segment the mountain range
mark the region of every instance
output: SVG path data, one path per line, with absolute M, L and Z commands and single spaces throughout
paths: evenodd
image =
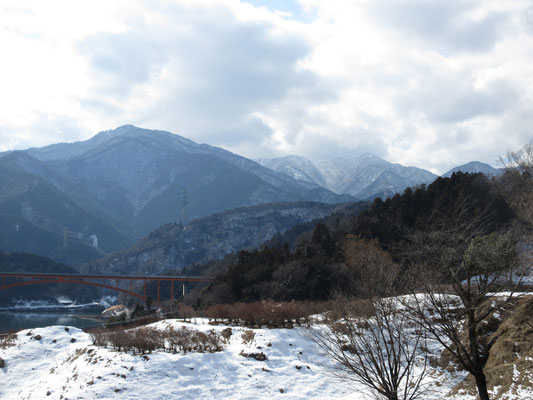
M 408 187 L 431 182 L 438 176 L 428 171 L 414 167 L 409 167 L 390 163 L 376 156 L 369 154 L 363 154 L 349 159 L 343 158 L 337 158 L 326 161 L 315 162 L 299 156 L 290 156 L 271 159 L 259 159 L 259 163 L 276 171 L 284 173 L 291 177 L 322 186 L 336 193 L 350 194 L 359 199 L 372 199 L 376 197 L 387 197 L 402 191 Z
M 398 164 L 391 163 L 371 154 L 363 154 L 349 159 L 345 158 L 336 158 L 331 160 L 315 162 L 300 156 L 288 156 L 270 159 L 258 159 L 257 162 L 275 171 L 283 173 L 295 179 L 319 185 L 339 194 L 349 194 L 361 200 L 369 200 L 379 197 L 385 198 L 402 191 L 406 188 L 422 184 L 429 184 L 439 176 L 427 170 L 415 167 L 408 167 Z M 482 162 L 474 161 L 454 168 L 443 175 L 447 177 L 458 171 L 470 173 L 483 173 L 490 177 L 498 175 L 502 172 Z
M 9 251 L 25 251 L 47 256 L 71 265 L 96 259 L 110 252 L 123 249 L 161 225 L 180 220 L 180 210 L 186 208 L 188 218 L 193 219 L 234 208 L 269 203 L 308 201 L 327 203 L 339 203 L 354 200 L 351 195 L 339 195 L 312 183 L 300 181 L 262 166 L 250 160 L 222 149 L 195 142 L 167 132 L 142 129 L 128 125 L 98 134 L 91 139 L 83 142 L 54 144 L 46 147 L 4 153 L 0 154 L 0 248 Z M 184 190 L 187 194 L 187 204 L 184 204 Z
M 30 252 L 49 257 L 74 267 L 126 248 L 162 225 L 181 221 L 185 225 L 190 221 L 232 209 L 272 203 L 311 202 L 334 204 L 389 196 L 410 186 L 431 182 L 437 176 L 426 170 L 393 164 L 369 154 L 347 159 L 337 159 L 316 163 L 298 156 L 253 161 L 218 147 L 196 143 L 186 138 L 168 132 L 143 129 L 128 125 L 102 132 L 87 141 L 53 144 L 46 147 L 0 153 L 0 250 Z M 315 207 L 307 207 L 306 218 L 318 218 L 324 214 Z M 291 209 L 301 210 L 301 204 Z M 477 164 L 469 167 L 479 168 Z

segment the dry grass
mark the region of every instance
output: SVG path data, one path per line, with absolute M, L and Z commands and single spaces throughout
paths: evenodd
M 9 347 L 15 346 L 15 343 L 17 339 L 17 334 L 15 333 L 10 333 L 0 339 L 0 349 L 5 349 Z
M 500 318 L 490 317 L 480 328 L 480 333 L 485 336 L 483 342 L 487 343 L 494 339 L 485 368 L 485 372 L 489 390 L 493 392 L 492 399 L 507 399 L 509 394 L 515 394 L 518 386 L 532 387 L 533 378 L 533 296 L 526 296 L 521 298 L 517 298 L 507 305 L 505 309 L 499 312 Z M 450 392 L 449 396 L 455 396 L 467 393 L 471 395 L 477 395 L 475 382 L 472 376 L 468 376 L 464 381 L 454 387 Z M 438 365 L 452 372 L 460 369 L 448 352 L 443 352 Z M 481 307 L 482 312 L 493 305 L 493 298 Z
M 510 392 L 512 393 L 518 385 L 528 386 L 532 386 L 533 370 L 533 297 L 529 296 L 515 301 L 514 309 L 508 314 L 496 331 L 497 339 L 491 350 L 489 358 L 487 362 L 486 369 L 487 379 L 491 388 L 498 387 L 495 398 L 502 398 L 503 393 Z

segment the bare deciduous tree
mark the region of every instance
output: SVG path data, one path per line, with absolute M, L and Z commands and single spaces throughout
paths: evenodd
M 366 240 L 353 235 L 348 235 L 344 241 L 343 245 L 345 264 L 355 273 L 355 289 L 358 296 L 368 298 L 376 296 L 381 297 L 392 293 L 394 284 L 398 274 L 398 266 L 394 263 L 390 254 L 381 248 L 377 240 Z
M 332 312 L 327 315 L 323 329 L 316 328 L 311 331 L 312 338 L 336 363 L 335 375 L 345 381 L 361 384 L 372 391 L 377 397 L 392 400 L 411 400 L 420 396 L 428 360 L 427 348 L 424 337 L 419 330 L 414 329 L 412 323 L 406 314 L 398 309 L 395 300 L 390 299 L 349 301 L 338 299 Z
M 483 231 L 480 219 L 466 221 L 459 218 L 444 228 L 416 234 L 412 237 L 415 251 L 412 260 L 418 269 L 411 275 L 419 277 L 413 286 L 413 293 L 422 292 L 422 295 L 413 296 L 405 303 L 416 321 L 430 336 L 440 342 L 443 347 L 447 349 L 460 365 L 474 377 L 480 399 L 485 400 L 489 399 L 484 369 L 493 341 L 487 341 L 480 328 L 482 323 L 499 309 L 492 307 L 480 307 L 504 286 L 510 291 L 497 303 L 501 306 L 512 298 L 515 289 L 520 282 L 522 276 L 517 249 L 516 240 L 510 232 L 487 233 Z
M 500 157 L 500 161 L 505 170 L 504 173 L 498 180 L 502 194 L 505 196 L 508 202 L 515 211 L 522 219 L 530 224 L 533 224 L 533 141 L 516 152 L 508 151 L 505 156 Z

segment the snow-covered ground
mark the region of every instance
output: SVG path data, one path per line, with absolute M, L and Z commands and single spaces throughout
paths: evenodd
M 363 388 L 341 382 L 332 376 L 332 365 L 330 361 L 310 338 L 305 328 L 285 329 L 256 329 L 254 341 L 246 344 L 241 336 L 247 328 L 232 326 L 232 335 L 224 350 L 217 353 L 199 353 L 175 354 L 160 352 L 144 355 L 134 355 L 94 346 L 90 335 L 74 327 L 54 326 L 19 332 L 13 346 L 0 349 L 0 356 L 5 362 L 5 367 L 0 369 L 0 399 L 172 399 L 342 399 L 367 400 L 373 398 L 363 393 Z M 463 379 L 464 375 L 452 377 L 439 370 L 432 370 L 428 378 L 427 392 L 421 398 L 428 399 L 445 399 L 451 387 Z M 190 324 L 168 319 L 152 325 L 161 328 L 168 324 L 178 327 L 184 325 L 204 332 L 211 329 L 222 330 L 227 326 L 211 326 L 203 319 Z M 267 358 L 264 362 L 245 357 L 241 353 L 263 352 Z M 467 396 L 460 396 L 461 399 L 474 399 Z

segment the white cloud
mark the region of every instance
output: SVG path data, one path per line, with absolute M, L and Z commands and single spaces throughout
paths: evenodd
M 353 0 L 273 2 L 226 0 L 178 1 L 5 1 L 0 8 L 0 47 L 3 53 L 0 65 L 0 129 L 0 150 L 88 138 L 99 131 L 130 123 L 149 128 L 170 130 L 197 141 L 218 145 L 250 157 L 267 157 L 293 153 L 322 159 L 369 151 L 393 161 L 443 172 L 454 165 L 476 159 L 494 164 L 498 155 L 530 140 L 533 93 L 533 10 L 528 1 L 460 0 L 449 2 L 422 0 Z

